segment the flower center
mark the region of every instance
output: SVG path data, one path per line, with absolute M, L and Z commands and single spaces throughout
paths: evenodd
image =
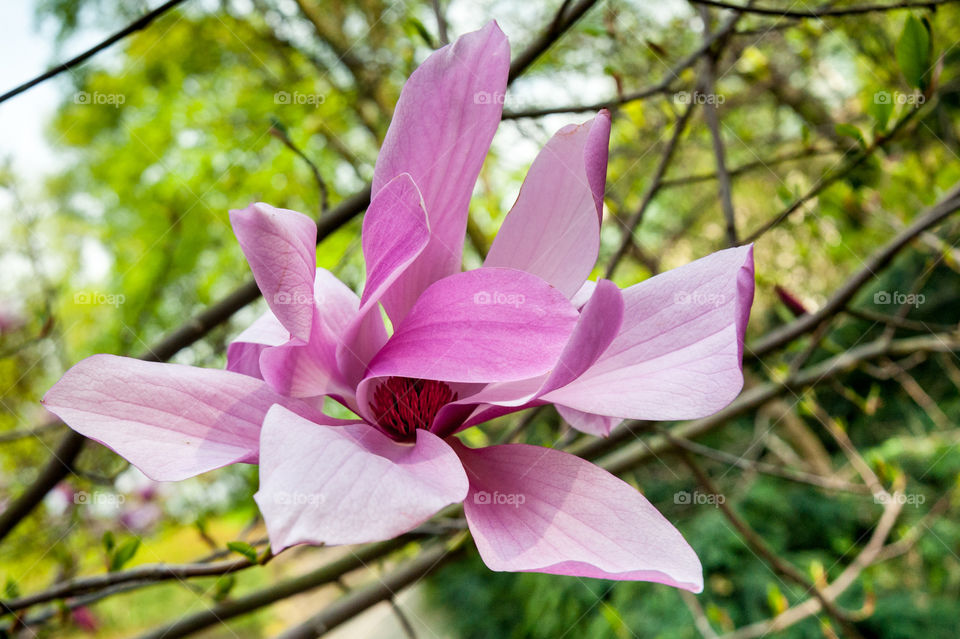
M 401 377 L 389 377 L 374 392 L 371 407 L 379 425 L 387 434 L 400 441 L 408 441 L 413 439 L 416 428 L 429 429 L 440 409 L 448 403 L 457 399 L 457 394 L 452 392 L 446 383 L 434 380 L 423 380 Z

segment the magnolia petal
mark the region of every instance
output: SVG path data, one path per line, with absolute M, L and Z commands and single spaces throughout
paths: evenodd
M 467 491 L 467 478 L 456 454 L 444 441 L 424 430 L 418 431 L 415 445 L 397 443 L 366 423 L 333 427 L 309 421 L 278 405 L 269 411 L 263 424 L 260 461 L 260 488 L 255 498 L 263 514 L 274 553 L 296 544 L 354 544 L 389 539 L 412 529 L 447 505 L 462 501 Z
M 505 219 L 485 261 L 484 265 L 510 267 L 536 274 L 570 297 L 577 293 L 590 273 L 598 256 L 610 126 L 610 113 L 603 109 L 594 119 L 583 124 L 564 127 L 551 138 L 534 161 L 527 175 L 515 204 Z
M 338 364 L 348 383 L 354 386 L 360 381 L 370 360 L 387 340 L 380 312 L 379 302 L 426 247 L 430 239 L 430 229 L 421 194 L 408 173 L 403 173 L 385 185 L 373 199 L 364 217 L 362 233 L 362 244 L 367 270 L 367 276 L 359 312 L 345 332 L 337 353 Z
M 363 220 L 362 246 L 367 268 L 367 277 L 362 299 L 362 305 L 376 304 L 389 287 L 420 254 L 430 241 L 430 230 L 427 214 L 420 191 L 408 173 L 402 173 L 385 185 L 372 200 Z M 408 300 L 408 307 L 416 300 Z
M 310 339 L 306 343 L 296 338 L 263 350 L 259 362 L 263 377 L 277 392 L 294 397 L 313 397 L 323 395 L 353 396 L 353 391 L 345 381 L 339 367 L 336 354 L 358 313 L 359 300 L 356 294 L 326 269 L 317 268 L 314 289 L 315 306 Z
M 519 444 L 500 445 L 472 450 L 458 443 L 453 445 L 470 477 L 470 489 L 464 504 L 466 519 L 483 561 L 494 571 L 537 572 L 619 580 L 653 581 L 696 592 L 702 591 L 702 569 L 696 554 L 679 533 L 635 488 L 604 470 L 575 456 L 549 448 Z
M 588 413 L 634 419 L 667 420 L 700 418 L 718 411 L 735 398 L 742 388 L 742 353 L 746 326 L 754 290 L 752 245 L 723 250 L 684 266 L 656 276 L 622 291 L 624 302 L 623 324 L 618 335 L 592 367 L 572 382 L 544 395 L 542 399 Z
M 429 245 L 382 298 L 384 307 L 395 324 L 401 320 L 421 292 L 431 283 L 460 270 L 469 199 L 500 119 L 509 68 L 509 46 L 506 38 L 494 21 L 480 30 L 466 34 L 430 55 L 410 77 L 403 88 L 376 164 L 372 188 L 374 196 L 389 182 L 403 173 L 409 173 L 422 193 L 432 235 Z
M 447 277 L 433 284 L 424 292 L 391 338 L 371 362 L 366 379 L 384 376 L 398 376 L 454 382 L 490 382 L 525 379 L 545 373 L 555 365 L 577 321 L 578 313 L 561 293 L 536 276 L 520 271 L 502 268 L 482 268 Z
M 623 421 L 621 418 L 605 416 L 582 412 L 559 404 L 554 405 L 563 420 L 572 427 L 581 432 L 600 437 L 605 437 L 609 435 L 613 428 Z
M 262 381 L 240 373 L 139 360 L 111 355 L 94 355 L 76 364 L 48 391 L 43 400 L 45 407 L 78 432 L 112 449 L 154 480 L 179 480 L 236 462 L 256 463 L 258 455 L 261 422 L 271 405 L 279 403 L 293 407 L 302 414 L 313 414 L 305 405 L 275 393 Z
M 438 434 L 447 434 L 498 417 L 544 403 L 538 400 L 540 396 L 577 378 L 595 362 L 618 334 L 623 316 L 623 302 L 620 290 L 609 280 L 601 280 L 595 287 L 596 291 L 581 311 L 576 325 L 560 356 L 549 374 L 545 376 L 487 384 L 472 394 L 461 394 L 461 398 L 443 407 L 437 416 L 432 431 Z
M 312 219 L 294 211 L 279 209 L 263 203 L 254 203 L 244 210 L 230 210 L 231 224 L 260 289 L 270 309 L 291 335 L 306 342 L 309 338 L 313 313 L 313 294 L 316 263 L 316 225 Z
M 227 370 L 244 374 L 262 379 L 259 362 L 261 353 L 268 347 L 282 344 L 290 340 L 290 335 L 273 313 L 268 310 L 256 320 L 233 341 L 227 347 Z

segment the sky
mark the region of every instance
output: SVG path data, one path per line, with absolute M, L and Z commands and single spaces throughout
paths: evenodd
M 42 32 L 37 30 L 33 0 L 3 0 L 0 4 L 0 92 L 4 93 L 17 85 L 38 75 L 56 63 L 69 58 L 92 46 L 104 36 L 98 30 L 82 29 L 57 53 L 54 49 L 55 26 L 51 21 L 46 23 Z M 56 165 L 57 157 L 44 134 L 46 124 L 50 119 L 69 79 L 58 76 L 0 104 L 0 159 L 11 159 L 15 172 L 29 184 L 46 174 Z

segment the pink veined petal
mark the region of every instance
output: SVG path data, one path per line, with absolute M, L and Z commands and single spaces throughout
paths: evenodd
M 313 397 L 323 395 L 332 395 L 353 398 L 353 387 L 347 384 L 337 362 L 337 351 L 346 337 L 348 330 L 357 318 L 359 300 L 354 292 L 325 269 L 317 268 L 314 289 L 315 307 L 310 338 L 307 343 L 295 338 L 282 344 L 265 349 L 260 356 L 259 365 L 264 378 L 277 392 L 294 397 Z
M 544 395 L 542 399 L 588 413 L 634 419 L 667 420 L 700 418 L 718 411 L 735 398 L 742 388 L 742 354 L 744 335 L 754 292 L 752 245 L 721 251 L 623 290 L 624 322 L 618 335 L 593 366 L 569 384 Z
M 370 360 L 387 340 L 380 311 L 379 302 L 384 295 L 427 246 L 430 239 L 430 228 L 420 192 L 408 173 L 403 173 L 385 185 L 373 199 L 364 217 L 362 235 L 362 244 L 367 270 L 367 276 L 359 312 L 344 332 L 336 356 L 347 383 L 355 387 L 362 377 Z
M 552 449 L 521 444 L 500 445 L 471 450 L 458 442 L 453 444 L 470 478 L 470 489 L 464 504 L 466 519 L 483 561 L 494 571 L 534 572 L 620 580 L 653 581 L 696 592 L 702 591 L 702 569 L 697 556 L 681 535 L 635 488 L 604 470 L 578 457 Z
M 373 199 L 364 217 L 362 233 L 362 246 L 367 268 L 367 276 L 362 298 L 363 305 L 375 304 L 391 285 L 426 247 L 430 239 L 430 227 L 422 196 L 409 173 L 403 173 L 383 186 Z
M 570 297 L 577 293 L 591 272 L 598 256 L 610 126 L 610 113 L 603 109 L 594 119 L 580 125 L 570 125 L 558 131 L 544 147 L 533 163 L 512 209 L 506 217 L 485 261 L 485 265 L 510 267 L 536 274 Z
M 43 400 L 45 407 L 78 432 L 110 448 L 129 461 L 154 480 L 179 480 L 236 462 L 257 463 L 260 428 L 268 409 L 274 404 L 284 404 L 307 416 L 315 413 L 305 405 L 275 393 L 262 381 L 240 373 L 139 360 L 109 355 L 94 355 L 73 366 L 46 394 Z
M 255 321 L 229 344 L 227 350 L 227 370 L 244 374 L 262 379 L 259 362 L 261 353 L 265 348 L 282 344 L 290 340 L 290 335 L 273 313 L 268 310 Z
M 578 431 L 591 435 L 602 437 L 608 436 L 614 427 L 623 421 L 621 418 L 605 416 L 582 412 L 559 404 L 554 405 L 563 420 Z
M 387 343 L 371 362 L 364 384 L 374 377 L 397 376 L 458 382 L 490 382 L 525 379 L 548 372 L 557 361 L 577 321 L 578 313 L 561 293 L 536 276 L 520 271 L 502 268 L 482 268 L 447 277 L 431 285 L 423 294 Z
M 313 308 L 314 277 L 316 266 L 316 226 L 313 220 L 302 214 L 261 203 L 255 203 L 242 210 L 230 210 L 231 223 L 259 287 L 268 305 L 282 325 L 295 337 L 306 342 L 310 336 Z
M 409 173 L 422 193 L 432 235 L 429 245 L 382 298 L 384 306 L 395 325 L 402 319 L 422 291 L 433 282 L 460 270 L 469 199 L 500 119 L 509 68 L 509 46 L 506 38 L 494 21 L 480 30 L 466 34 L 453 43 L 436 51 L 410 76 L 403 89 L 376 164 L 372 189 L 374 196 L 389 182 L 402 173 Z
M 444 441 L 424 430 L 418 431 L 415 445 L 397 443 L 365 423 L 332 427 L 309 421 L 278 405 L 269 411 L 263 425 L 260 461 L 260 488 L 255 497 L 265 521 L 274 553 L 299 543 L 333 545 L 372 542 L 391 538 L 410 530 L 449 504 L 461 502 L 467 491 L 467 478 L 456 454 Z
M 540 404 L 539 397 L 577 378 L 595 362 L 618 334 L 623 316 L 623 299 L 620 291 L 610 280 L 601 280 L 595 287 L 595 292 L 580 312 L 576 325 L 560 356 L 547 376 L 488 384 L 477 392 L 469 395 L 461 395 L 460 399 L 445 406 L 438 414 L 433 431 L 438 434 L 447 434 L 497 417 Z M 478 407 L 476 411 L 467 410 L 468 406 Z

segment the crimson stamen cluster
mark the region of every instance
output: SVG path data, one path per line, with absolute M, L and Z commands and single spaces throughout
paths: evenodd
M 440 408 L 448 403 L 457 399 L 457 394 L 453 393 L 446 383 L 434 380 L 424 380 L 401 377 L 389 377 L 375 390 L 372 405 L 373 412 L 381 428 L 395 439 L 402 441 L 413 440 L 416 428 L 429 429 Z

